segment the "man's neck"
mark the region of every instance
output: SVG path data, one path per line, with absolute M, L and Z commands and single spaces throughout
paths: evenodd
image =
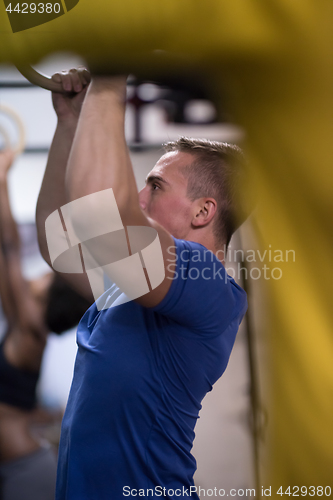
M 227 245 L 224 243 L 217 245 L 214 235 L 198 235 L 195 231 L 191 231 L 185 239 L 191 241 L 198 243 L 202 245 L 209 250 L 216 256 L 223 266 L 225 266 L 225 260 L 227 252 Z

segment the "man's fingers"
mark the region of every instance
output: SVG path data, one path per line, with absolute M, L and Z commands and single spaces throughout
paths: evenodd
M 89 84 L 91 80 L 91 76 L 89 72 L 86 68 L 80 68 L 76 69 L 72 69 L 69 71 L 63 71 L 60 73 L 56 73 L 52 76 L 52 80 L 58 83 L 62 83 L 63 89 L 67 92 L 74 92 L 78 93 L 82 91 L 84 87 L 85 87 Z
M 66 92 L 71 92 L 72 90 L 72 85 L 71 78 L 68 72 L 67 71 L 63 71 L 60 73 L 56 73 L 52 75 L 51 79 L 56 82 L 59 83 L 61 83 L 63 88 Z
M 63 87 L 66 92 L 71 92 L 73 91 L 73 87 L 70 73 L 66 71 L 64 71 L 60 73 Z
M 83 88 L 88 86 L 91 80 L 89 72 L 85 69 L 83 68 L 78 70 L 78 75 L 81 81 Z
M 82 91 L 83 87 L 82 81 L 80 77 L 79 71 L 76 69 L 72 69 L 69 71 L 70 79 L 71 77 L 72 89 L 73 91 L 78 93 Z
M 85 68 L 81 68 L 80 70 L 80 74 L 83 79 L 84 79 L 86 84 L 89 84 L 91 81 L 91 73 Z
M 59 73 L 56 73 L 52 75 L 51 79 L 56 82 L 59 83 L 61 83 L 62 82 L 61 77 Z

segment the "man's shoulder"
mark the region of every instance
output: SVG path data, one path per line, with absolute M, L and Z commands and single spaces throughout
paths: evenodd
M 222 265 L 220 261 L 216 255 L 202 244 L 193 241 L 173 238 L 174 242 L 174 246 L 172 248 L 173 251 L 176 250 L 177 259 L 183 260 L 184 262 L 199 263 L 218 263 Z
M 202 331 L 208 331 L 213 334 L 224 329 L 235 317 L 242 316 L 246 309 L 246 294 L 242 289 L 227 273 L 223 265 L 211 251 L 199 243 L 174 238 L 174 246 L 171 252 L 176 253 L 176 261 L 172 260 L 170 264 L 173 269 L 172 284 L 165 298 L 154 310 L 172 318 L 181 323 Z

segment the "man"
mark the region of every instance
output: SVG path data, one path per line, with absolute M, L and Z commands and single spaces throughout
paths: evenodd
M 49 263 L 45 232 L 45 220 L 63 205 L 73 206 L 71 222 L 81 240 L 89 218 L 102 213 L 99 200 L 106 204 L 114 196 L 131 252 L 130 227 L 153 228 L 158 236 L 164 270 L 159 284 L 152 286 L 148 260 L 144 262 L 149 291 L 126 303 L 115 285 L 103 295 L 104 307 L 92 306 L 82 319 L 77 332 L 78 351 L 73 382 L 63 424 L 59 455 L 57 500 L 120 499 L 126 496 L 198 498 L 193 482 L 195 460 L 191 454 L 195 425 L 202 399 L 225 369 L 240 322 L 246 310 L 245 292 L 227 275 L 223 266 L 223 250 L 235 228 L 235 174 L 241 172 L 241 154 L 237 147 L 184 138 L 167 146 L 167 152 L 148 175 L 144 189 L 138 194 L 124 135 L 126 79 L 122 77 L 100 77 L 93 79 L 85 97 L 89 77 L 85 70 L 54 75 L 53 79 L 62 83 L 68 95 L 53 95 L 58 122 L 37 207 L 40 249 Z M 66 274 L 67 278 L 85 295 L 92 294 L 85 274 Z M 115 256 L 118 250 L 111 245 L 91 250 L 97 263 L 103 260 L 100 254 Z M 83 212 L 75 213 L 75 206 L 83 207 Z M 118 274 L 116 282 L 124 282 Z M 134 288 L 136 275 L 131 277 Z

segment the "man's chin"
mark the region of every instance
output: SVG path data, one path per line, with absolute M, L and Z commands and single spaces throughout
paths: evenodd
M 147 213 L 143 211 L 144 214 L 147 218 L 150 223 L 156 223 L 160 225 L 164 229 L 173 237 L 177 239 L 184 239 L 186 238 L 182 238 L 179 234 L 177 237 L 177 231 L 176 231 L 167 224 L 164 222 L 159 220 L 159 219 L 147 214 Z

